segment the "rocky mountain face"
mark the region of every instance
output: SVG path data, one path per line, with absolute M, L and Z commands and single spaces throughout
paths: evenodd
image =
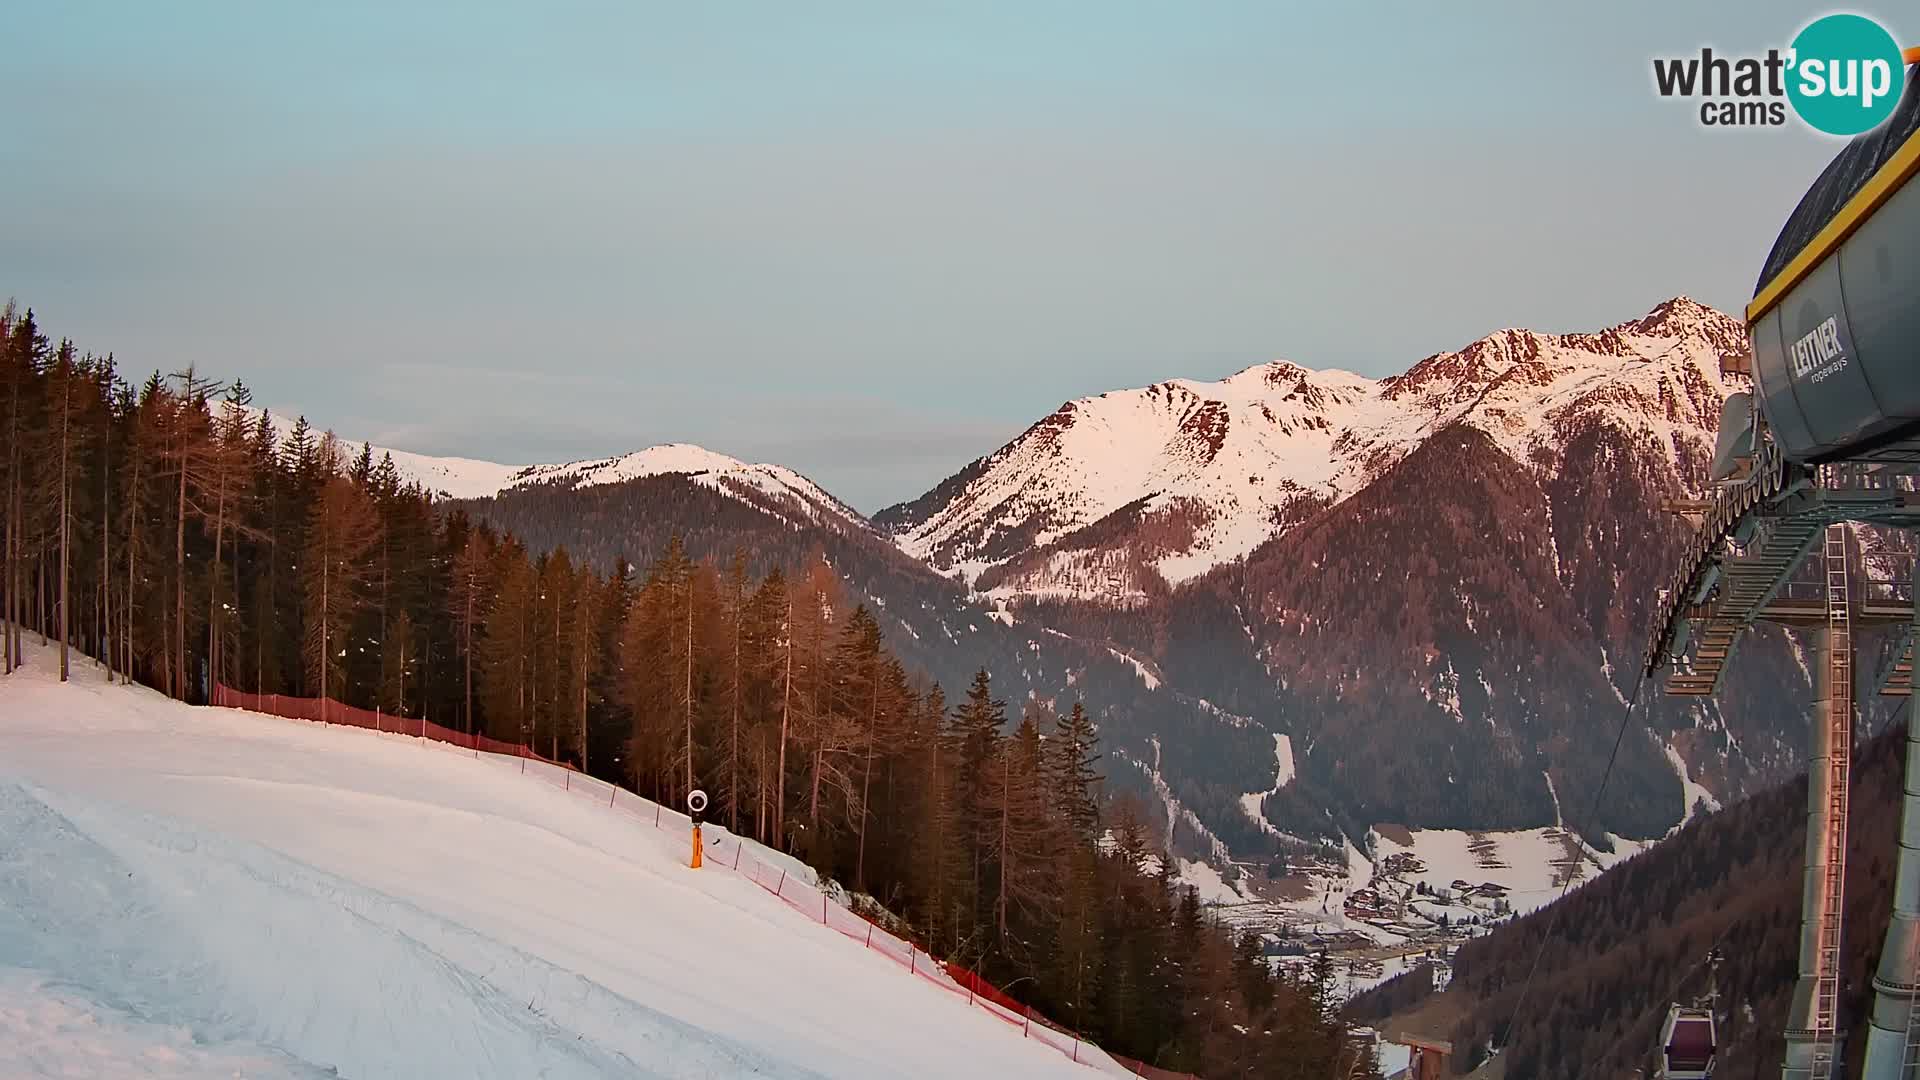
M 1736 320 L 1683 297 L 1599 333 L 1552 334 L 1506 329 L 1378 381 L 1275 362 L 1212 383 L 1177 382 L 1076 400 L 918 500 L 876 515 L 902 548 L 1054 630 L 1107 643 L 1151 667 L 1166 684 L 1292 737 L 1298 776 L 1263 802 L 1265 819 L 1286 833 L 1317 835 L 1332 821 L 1351 832 L 1379 822 L 1485 829 L 1586 821 L 1636 672 L 1653 590 L 1687 526 L 1660 504 L 1702 491 L 1723 397 L 1739 387 L 1720 362 L 1747 349 Z M 1809 679 L 1790 641 L 1777 631 L 1744 652 L 1721 699 L 1680 703 L 1647 686 L 1600 811 L 1600 832 L 1655 836 L 1708 803 L 1784 774 L 1797 762 Z M 1216 793 L 1194 799 L 1205 821 L 1227 816 Z
M 1340 371 L 1315 372 L 1285 361 L 1259 365 L 1213 383 L 1179 380 L 1067 402 L 1000 450 L 973 463 L 926 495 L 875 515 L 904 550 L 995 595 L 1129 602 L 1157 595 L 1249 554 L 1272 538 L 1365 489 L 1417 448 L 1455 423 L 1477 428 L 1512 459 L 1535 466 L 1595 427 L 1611 427 L 1650 439 L 1684 473 L 1698 472 L 1699 455 L 1710 452 L 1720 404 L 1729 387 L 1719 373 L 1719 357 L 1745 351 L 1745 335 L 1735 321 L 1682 296 L 1631 322 L 1594 334 L 1548 334 L 1504 329 L 1456 351 L 1428 356 L 1401 375 L 1375 381 Z
M 902 656 L 951 689 L 985 665 L 1008 701 L 1085 699 L 1100 721 L 1111 781 L 1142 796 L 1184 850 L 1247 859 L 1358 835 L 1375 823 L 1483 829 L 1590 823 L 1594 792 L 1634 683 L 1653 590 L 1687 526 L 1660 503 L 1701 491 L 1723 396 L 1736 387 L 1720 361 L 1746 349 L 1738 322 L 1683 297 L 1630 321 L 1587 335 L 1504 330 L 1380 380 L 1271 362 L 1211 383 L 1179 380 L 1072 401 L 922 496 L 866 519 L 799 474 L 678 445 L 567 466 L 446 467 L 473 512 L 514 530 L 538 550 L 563 543 L 579 557 L 646 563 L 677 532 L 695 555 L 724 560 L 741 551 L 759 568 L 825 559 L 872 609 Z M 1743 651 L 1719 700 L 1675 702 L 1646 687 L 1591 835 L 1659 836 L 1704 803 L 1730 799 L 1797 766 L 1810 679 L 1794 643 L 1777 631 Z M 1291 737 L 1293 777 L 1274 791 L 1273 733 Z

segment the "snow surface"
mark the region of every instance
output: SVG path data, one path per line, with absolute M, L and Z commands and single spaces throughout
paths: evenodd
M 1176 876 L 1183 884 L 1194 887 L 1202 904 L 1234 904 L 1244 902 L 1245 897 L 1225 881 L 1220 872 L 1208 863 L 1178 858 Z
M 1241 796 L 1240 804 L 1247 817 L 1264 831 L 1277 836 L 1282 834 L 1267 820 L 1262 810 L 1262 802 L 1267 796 L 1275 794 L 1289 783 L 1296 773 L 1290 735 L 1275 733 L 1273 737 L 1275 745 L 1276 769 L 1276 781 L 1268 791 L 1249 793 Z
M 564 483 L 582 487 L 616 484 L 642 478 L 665 475 L 686 475 L 703 485 L 725 493 L 753 492 L 801 509 L 806 516 L 816 519 L 831 517 L 862 523 L 865 519 L 799 473 L 779 465 L 751 464 L 690 444 L 664 444 L 616 457 L 556 465 L 528 466 L 515 475 L 509 487 L 524 487 L 541 483 Z
M 1721 808 L 1721 804 L 1709 789 L 1689 776 L 1687 764 L 1676 748 L 1669 743 L 1662 742 L 1661 747 L 1682 785 L 1685 805 L 1682 817 L 1675 829 L 1685 826 L 1697 813 L 1700 806 L 1704 805 L 1707 812 L 1718 812 Z
M 385 455 L 390 455 L 403 482 L 416 482 L 427 491 L 449 498 L 462 499 L 491 496 L 507 486 L 526 467 L 460 457 L 437 457 L 377 446 L 361 441 L 341 439 L 342 450 L 350 460 L 359 454 L 363 446 L 371 448 L 371 456 L 376 463 Z M 294 429 L 298 416 L 291 410 L 267 409 L 271 424 L 278 437 L 284 440 Z M 324 433 L 316 428 L 313 433 L 316 440 Z M 248 410 L 256 416 L 261 410 Z
M 1148 690 L 1158 689 L 1161 684 L 1160 679 L 1143 663 L 1138 659 L 1130 654 L 1114 648 L 1109 647 L 1107 651 L 1117 659 L 1129 664 L 1135 671 L 1142 682 Z
M 1473 832 L 1433 829 L 1411 830 L 1412 845 L 1403 845 L 1379 833 L 1371 834 L 1379 860 L 1397 852 L 1411 852 L 1426 866 L 1423 872 L 1402 876 L 1407 883 L 1424 882 L 1432 889 L 1452 892 L 1455 879 L 1475 884 L 1492 883 L 1505 887 L 1508 901 L 1516 914 L 1526 914 L 1556 899 L 1562 891 L 1556 862 L 1565 862 L 1567 852 L 1559 829 L 1538 828 L 1503 832 Z M 1616 842 L 1614 853 L 1601 852 L 1581 842 L 1585 870 L 1581 881 L 1591 880 L 1599 872 L 1642 850 L 1644 845 Z M 1470 849 L 1477 841 L 1488 845 L 1484 858 Z
M 106 1080 L 182 1080 L 217 1077 L 296 1078 L 326 1075 L 276 1052 L 245 1044 L 215 1044 L 197 1040 L 189 1030 L 141 1021 L 112 1004 L 92 998 L 33 973 L 15 969 L 0 969 L 0 1076 L 11 1078 L 91 1077 Z
M 310 1076 L 331 1068 L 348 1077 L 847 1076 L 1086 1076 L 1085 1068 L 804 916 L 739 874 L 685 869 L 683 837 L 520 773 L 520 763 L 410 738 L 177 704 L 145 689 L 108 686 L 87 660 L 67 687 L 52 681 L 50 653 L 31 649 L 28 668 L 0 684 L 0 1075 Z M 717 830 L 716 860 L 733 840 Z M 106 1057 L 123 1072 L 87 1064 Z

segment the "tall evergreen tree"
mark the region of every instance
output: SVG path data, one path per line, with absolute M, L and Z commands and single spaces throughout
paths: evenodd
M 344 678 L 348 632 L 362 600 L 361 591 L 369 575 L 368 556 L 377 539 L 378 521 L 366 494 L 337 472 L 337 445 L 329 438 L 323 442 L 320 453 L 324 477 L 308 517 L 302 565 L 306 597 L 306 663 L 308 679 L 322 699 L 340 691 Z
M 998 822 L 992 797 L 992 774 L 1005 721 L 1005 704 L 992 697 L 991 678 L 985 669 L 978 670 L 964 700 L 954 713 L 955 743 L 954 778 L 956 834 L 968 871 L 966 905 L 958 931 L 970 936 L 979 932 L 984 924 L 982 913 L 999 891 L 990 847 Z

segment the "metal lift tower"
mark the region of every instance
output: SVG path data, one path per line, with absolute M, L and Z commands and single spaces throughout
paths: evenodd
M 1881 693 L 1909 696 L 1906 778 L 1893 914 L 1885 933 L 1863 1063 L 1864 1080 L 1920 1080 L 1920 773 L 1920 729 L 1910 692 L 1920 601 L 1910 582 L 1865 589 L 1849 523 L 1920 531 L 1920 183 L 1909 183 L 1920 166 L 1920 71 L 1910 69 L 1903 101 L 1887 124 L 1850 142 L 1807 193 L 1775 244 L 1747 313 L 1752 358 L 1736 366 L 1753 380 L 1754 392 L 1733 395 L 1724 406 L 1711 498 L 1690 508 L 1700 522 L 1662 596 L 1644 670 L 1664 674 L 1669 695 L 1711 696 L 1746 631 L 1763 622 L 1791 626 L 1811 640 L 1818 658 L 1817 703 L 1810 724 L 1808 820 L 1798 981 L 1787 1026 L 1786 1080 L 1829 1080 L 1839 1074 L 1846 1041 L 1840 1014 L 1841 944 L 1858 628 L 1875 624 L 1897 628 L 1895 653 L 1878 677 Z

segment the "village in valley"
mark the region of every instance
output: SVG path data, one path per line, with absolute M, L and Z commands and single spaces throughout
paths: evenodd
M 1576 883 L 1637 850 L 1639 845 L 1617 844 L 1615 853 L 1599 853 L 1555 827 L 1503 833 L 1408 829 L 1385 823 L 1367 833 L 1368 852 L 1353 846 L 1262 864 L 1233 862 L 1223 871 L 1207 863 L 1178 859 L 1181 880 L 1196 888 L 1214 916 L 1235 929 L 1257 931 L 1270 962 L 1279 967 L 1311 968 L 1322 953 L 1331 962 L 1339 993 L 1351 996 L 1425 963 L 1439 987 L 1450 979 L 1452 954 L 1459 943 L 1487 932 L 1494 925 L 1542 906 L 1560 893 L 1571 870 Z

